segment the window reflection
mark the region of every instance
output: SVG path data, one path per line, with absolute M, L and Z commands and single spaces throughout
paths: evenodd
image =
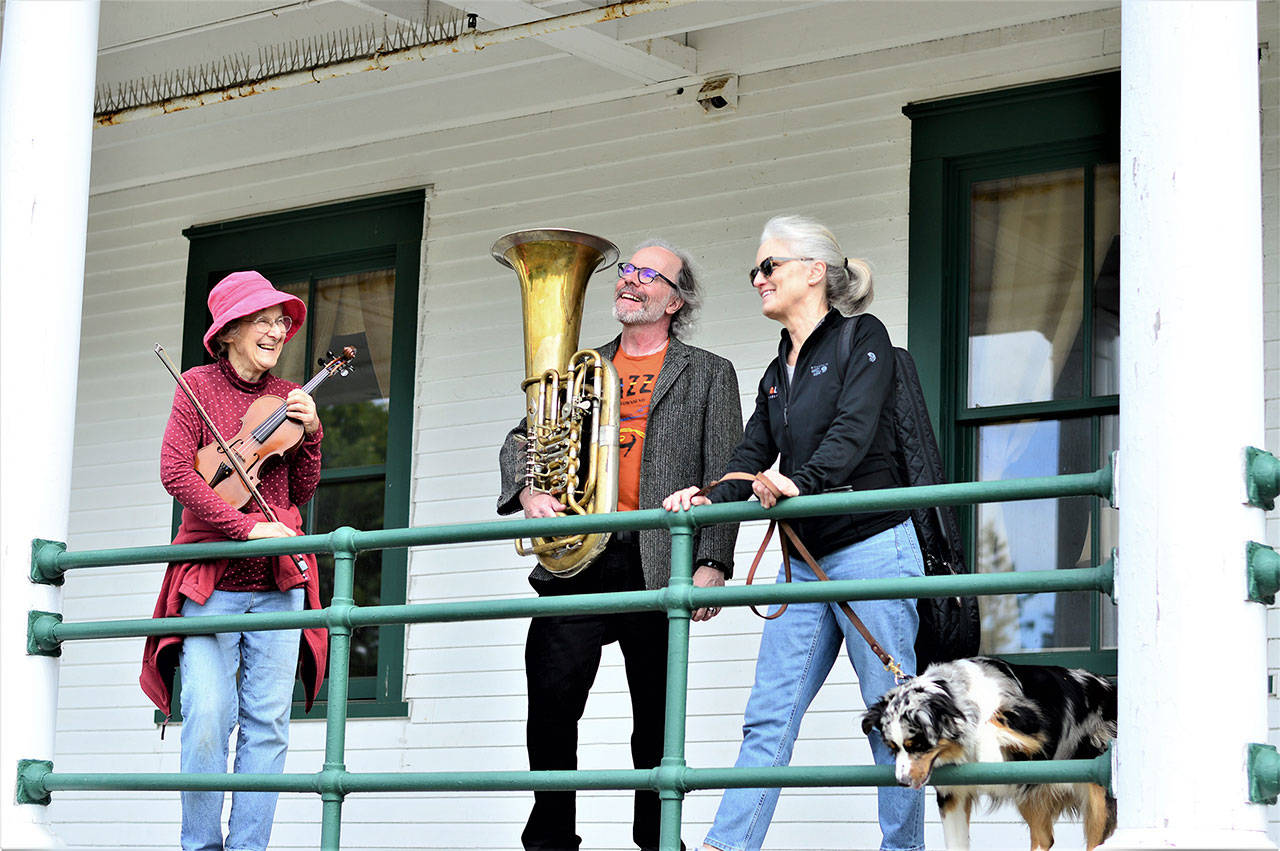
M 1098 560 L 1102 562 L 1110 558 L 1113 550 L 1118 546 L 1119 511 L 1110 505 L 1109 500 L 1099 499 L 1099 537 Z M 1100 647 L 1111 649 L 1117 647 L 1117 607 L 1112 598 L 1106 595 L 1099 595 L 1100 605 Z M 1118 449 L 1119 439 L 1118 429 L 1119 417 L 1112 415 L 1100 418 L 1100 440 L 1102 456 L 1099 460 L 1099 467 Z
M 1082 348 L 1084 236 L 1084 171 L 1083 167 L 973 183 L 970 196 L 971 212 L 969 366 L 968 405 L 978 407 L 1079 397 L 1083 391 Z
M 1094 295 L 1093 326 L 1094 354 L 1092 395 L 1118 395 L 1120 277 L 1119 204 L 1119 164 L 1099 165 L 1095 173 L 1094 236 Z
M 979 505 L 976 510 L 977 568 L 979 572 L 1038 571 L 1091 566 L 1093 546 L 1091 537 L 1093 497 L 1072 497 Z M 1085 472 L 1096 468 L 1091 449 L 1091 423 L 1088 417 L 1053 421 L 1022 421 L 982 427 L 978 432 L 978 479 L 984 481 Z M 1090 645 L 1091 593 L 1085 592 L 1010 595 L 980 598 L 983 628 L 982 652 L 998 653 L 1045 649 L 1086 648 Z
M 382 529 L 383 507 L 382 479 L 372 481 L 326 485 L 318 490 L 310 506 L 317 532 L 324 532 L 346 525 L 359 529 Z M 355 565 L 354 600 L 357 605 L 378 605 L 381 601 L 381 566 L 382 554 L 381 550 L 358 553 Z M 364 628 L 353 632 L 351 644 L 351 676 L 375 676 L 377 671 L 378 628 Z M 334 560 L 332 554 L 318 554 L 318 560 L 321 600 L 326 604 L 333 598 Z

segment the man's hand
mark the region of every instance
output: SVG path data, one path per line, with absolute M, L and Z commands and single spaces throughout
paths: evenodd
M 723 587 L 725 583 L 724 574 L 716 567 L 709 565 L 702 565 L 697 568 L 692 577 L 693 586 L 701 588 L 716 587 Z M 695 610 L 692 614 L 692 621 L 707 621 L 719 614 L 720 607 L 704 607 Z
M 710 500 L 705 496 L 699 495 L 700 488 L 695 485 L 675 492 L 664 498 L 662 505 L 664 509 L 674 512 L 688 509 L 695 505 L 703 505 L 710 504 Z
M 551 494 L 533 491 L 527 486 L 519 493 L 519 500 L 524 508 L 525 517 L 531 519 L 558 516 L 558 512 L 562 512 L 567 508 L 564 504 Z

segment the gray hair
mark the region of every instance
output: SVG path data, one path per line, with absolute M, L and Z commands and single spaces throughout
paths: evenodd
M 777 240 L 787 244 L 793 255 L 823 261 L 826 265 L 826 297 L 828 304 L 847 316 L 864 312 L 870 305 L 874 297 L 871 267 L 865 260 L 846 257 L 831 231 L 816 220 L 796 215 L 774 216 L 765 224 L 760 241 Z
M 636 245 L 633 253 L 644 248 L 655 247 L 669 251 L 681 261 L 681 269 L 675 283 L 676 294 L 682 299 L 683 305 L 671 318 L 670 335 L 682 339 L 693 327 L 702 304 L 702 297 L 695 264 L 689 254 L 683 250 L 662 239 L 653 238 L 647 239 Z
M 217 357 L 227 357 L 230 346 L 230 341 L 238 337 L 243 321 L 242 317 L 230 321 L 220 329 L 211 342 Z

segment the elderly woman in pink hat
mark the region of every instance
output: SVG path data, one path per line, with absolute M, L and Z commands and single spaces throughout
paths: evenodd
M 225 503 L 194 468 L 196 451 L 215 440 L 186 396 L 177 390 L 162 443 L 160 480 L 184 510 L 175 543 L 276 538 L 301 534 L 300 506 L 311 500 L 320 478 L 322 429 L 313 399 L 295 384 L 270 374 L 286 344 L 302 325 L 306 311 L 302 300 L 278 290 L 258 272 L 246 271 L 227 275 L 209 294 L 208 303 L 213 319 L 203 343 L 216 362 L 186 371 L 184 378 L 225 440 L 235 435 L 250 404 L 266 394 L 286 399 L 288 417 L 303 425 L 304 438 L 293 453 L 264 462 L 258 489 L 278 518 L 270 522 L 250 503 L 240 510 Z M 234 771 L 266 775 L 283 771 L 295 675 L 303 676 L 308 710 L 323 680 L 328 639 L 324 629 L 291 629 L 148 638 L 140 680 L 144 691 L 169 718 L 175 667 L 181 669 L 181 770 L 185 773 L 226 773 L 231 732 L 238 726 Z M 190 617 L 299 610 L 320 607 L 315 556 L 307 554 L 305 576 L 291 557 L 253 557 L 168 565 L 153 616 Z M 183 791 L 181 845 L 184 851 L 266 849 L 272 828 L 277 792 L 234 792 L 225 844 L 221 824 L 223 791 Z

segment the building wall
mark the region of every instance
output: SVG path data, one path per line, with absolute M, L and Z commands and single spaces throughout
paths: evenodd
M 1280 455 L 1280 3 L 1259 3 L 1259 49 L 1262 167 L 1264 311 L 1266 424 L 1266 450 Z M 1268 671 L 1270 684 L 1269 711 L 1270 743 L 1280 744 L 1280 608 L 1271 605 L 1268 614 Z M 1280 547 L 1280 513 L 1272 512 L 1267 519 L 1267 545 Z M 1272 806 L 1270 810 L 1269 837 L 1280 845 L 1280 808 Z
M 703 267 L 708 306 L 690 342 L 721 352 L 736 365 L 746 411 L 758 376 L 774 351 L 777 327 L 763 318 L 744 280 L 762 223 L 772 213 L 802 211 L 829 223 L 849 253 L 871 260 L 878 284 L 874 310 L 899 344 L 906 344 L 909 132 L 905 103 L 1113 69 L 1120 63 L 1120 12 L 1109 9 L 741 77 L 737 111 L 707 117 L 687 94 L 653 93 L 463 127 L 429 119 L 405 91 L 406 109 L 394 113 L 341 80 L 311 88 L 275 113 L 269 96 L 98 131 L 89 233 L 70 543 L 72 549 L 156 544 L 168 539 L 171 503 L 158 484 L 158 450 L 173 387 L 149 349 L 158 341 L 179 356 L 187 244 L 179 232 L 192 225 L 419 186 L 428 193 L 417 363 L 412 524 L 491 520 L 497 488 L 496 449 L 522 409 L 519 295 L 512 274 L 489 258 L 489 245 L 500 234 L 530 226 L 569 226 L 608 236 L 626 251 L 641 238 L 658 234 L 691 248 Z M 524 769 L 523 621 L 412 626 L 407 633 L 405 693 L 409 718 L 351 722 L 346 759 L 351 770 Z M 178 729 L 161 738 L 136 683 L 142 641 L 129 639 L 64 648 L 58 722 L 57 770 L 177 771 Z M 531 797 L 526 793 L 350 796 L 344 805 L 343 844 L 352 848 L 515 848 Z M 730 610 L 709 624 L 692 625 L 687 760 L 694 767 L 730 765 L 735 757 L 760 624 L 747 610 Z M 50 811 L 60 835 L 74 846 L 171 847 L 177 832 L 178 794 L 57 793 Z M 410 559 L 409 602 L 526 596 L 526 564 L 506 542 L 414 551 Z M 877 848 L 873 790 L 785 791 L 769 839 L 774 849 Z M 1280 305 L 1277 299 L 1277 72 L 1273 50 L 1263 64 L 1267 306 L 1268 448 L 1280 452 Z M 840 661 L 806 720 L 795 763 L 867 763 L 870 755 L 856 722 L 862 702 L 847 663 Z M 619 653 L 608 649 L 581 728 L 581 768 L 627 767 L 630 712 Z M 143 567 L 78 572 L 65 587 L 67 621 L 148 616 L 162 569 Z M 587 848 L 629 848 L 630 794 L 601 792 L 581 795 L 578 827 Z M 316 848 L 321 807 L 316 795 L 285 795 L 278 810 L 273 848 Z M 295 721 L 287 771 L 318 771 L 324 744 L 323 720 Z M 975 847 L 1023 847 L 1026 833 L 1013 809 L 1001 809 L 975 826 Z M 604 274 L 588 291 L 582 339 L 594 345 L 614 335 Z M 712 818 L 719 795 L 701 791 L 685 800 L 685 841 L 696 844 Z M 1262 40 L 1280 45 L 1274 2 L 1264 5 Z M 739 535 L 740 562 L 754 550 L 763 530 L 751 524 Z M 926 834 L 931 847 L 943 845 L 932 801 Z M 1060 847 L 1081 847 L 1078 828 L 1063 826 Z M 462 101 L 430 104 L 435 110 L 465 110 Z

